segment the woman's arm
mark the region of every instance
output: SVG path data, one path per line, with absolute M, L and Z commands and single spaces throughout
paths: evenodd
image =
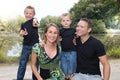
M 37 79 L 38 80 L 43 80 L 38 71 L 37 70 L 36 66 L 37 56 L 38 55 L 33 52 L 32 53 L 31 58 L 31 68 L 33 72 Z

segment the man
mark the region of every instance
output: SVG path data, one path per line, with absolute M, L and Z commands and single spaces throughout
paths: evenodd
M 91 36 L 90 33 L 92 30 L 92 26 L 90 21 L 86 18 L 82 18 L 78 23 L 76 29 L 76 35 L 79 36 L 76 40 L 77 56 L 77 74 L 75 74 L 75 75 L 71 80 L 109 80 L 110 74 L 110 67 L 109 63 L 107 59 L 106 53 L 103 45 L 100 41 Z M 102 79 L 100 69 L 100 65 L 99 63 L 100 61 L 103 67 L 103 79 Z

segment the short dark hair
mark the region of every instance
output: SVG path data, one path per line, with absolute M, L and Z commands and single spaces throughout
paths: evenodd
M 93 27 L 91 21 L 87 18 L 81 18 L 80 21 L 84 21 L 88 23 L 88 27 L 92 28 Z

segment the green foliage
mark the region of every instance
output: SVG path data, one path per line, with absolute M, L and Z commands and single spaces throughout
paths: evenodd
M 20 28 L 22 22 L 26 21 L 25 20 L 22 16 L 18 16 L 18 17 L 14 19 L 10 19 L 5 21 L 0 21 L 0 30 L 2 30 L 8 32 L 18 32 Z
M 21 24 L 26 20 L 21 16 L 18 16 L 16 19 L 8 20 L 7 26 L 6 26 L 8 31 L 13 32 L 18 32 L 20 28 Z
M 5 63 L 18 62 L 19 58 L 20 57 L 8 57 L 7 54 L 8 50 L 10 50 L 14 44 L 18 42 L 22 42 L 20 37 L 18 37 L 17 35 L 13 36 L 15 35 L 11 36 L 6 35 L 8 36 L 4 35 L 6 36 L 0 36 L 0 63 Z
M 3 51 L 0 51 L 0 63 L 4 62 L 5 61 L 6 61 L 5 55 L 1 52 Z
M 20 59 L 20 57 L 7 57 L 7 61 L 5 62 L 10 63 L 18 63 Z
M 101 41 L 102 41 L 102 42 L 105 46 L 106 52 L 107 50 L 107 55 L 111 57 L 120 58 L 120 35 L 105 34 L 92 34 L 92 35 Z M 10 36 L 9 37 L 7 36 L 2 37 L 4 36 L 0 36 L 0 63 L 8 63 L 15 62 L 15 63 L 19 61 L 19 57 L 8 57 L 7 54 L 6 54 L 9 49 L 11 49 L 11 45 L 12 46 L 17 42 L 23 42 L 18 40 L 21 40 L 17 38 L 20 38 L 18 37 L 14 38 L 15 36 L 14 37 Z
M 5 31 L 4 26 L 5 28 L 5 24 L 3 23 L 6 23 L 1 20 L 0 21 L 0 31 Z
M 110 57 L 119 58 L 120 58 L 120 46 L 116 47 L 111 48 L 113 49 L 108 50 L 108 54 Z
M 95 34 L 97 35 L 94 34 L 93 36 L 100 40 L 105 46 L 105 48 L 107 52 L 107 54 L 111 57 L 115 57 L 116 58 L 120 57 L 120 35 L 116 35 L 108 34 L 104 35 L 106 34 Z
M 60 18 L 55 16 L 48 16 L 46 17 L 41 19 L 40 23 L 39 32 L 40 30 L 40 34 L 46 26 L 46 24 L 51 23 L 56 23 L 59 27 L 60 25 Z
M 113 18 L 116 14 L 120 13 L 120 5 L 118 4 L 120 1 L 118 0 L 79 0 L 79 2 L 74 5 L 72 9 L 71 7 L 70 13 L 72 14 L 73 18 L 73 22 L 75 25 L 77 21 L 78 22 L 80 18 L 85 17 L 86 17 L 90 19 L 96 19 L 101 20 L 105 23 L 105 27 L 107 28 L 111 27 L 112 23 L 113 24 L 112 20 L 113 22 Z
M 0 63 L 11 63 L 18 62 L 19 61 L 19 57 L 9 57 L 5 55 L 5 54 L 0 51 Z
M 101 20 L 93 19 L 91 20 L 93 24 L 93 28 L 92 33 L 106 33 L 106 30 L 104 22 Z
M 14 36 L 15 35 L 11 36 L 0 36 L 0 50 L 2 55 L 3 53 L 6 57 L 7 54 L 6 54 L 8 50 L 10 50 L 14 44 L 18 42 L 21 43 L 22 43 L 22 41 L 21 37 L 20 37 L 16 35 Z

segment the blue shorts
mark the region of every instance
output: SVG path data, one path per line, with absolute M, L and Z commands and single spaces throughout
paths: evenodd
M 61 56 L 61 62 L 60 66 L 62 70 L 65 75 L 72 74 L 76 72 L 76 67 L 77 63 L 76 62 L 76 58 L 77 56 L 76 51 L 74 51 L 66 52 L 62 51 Z

